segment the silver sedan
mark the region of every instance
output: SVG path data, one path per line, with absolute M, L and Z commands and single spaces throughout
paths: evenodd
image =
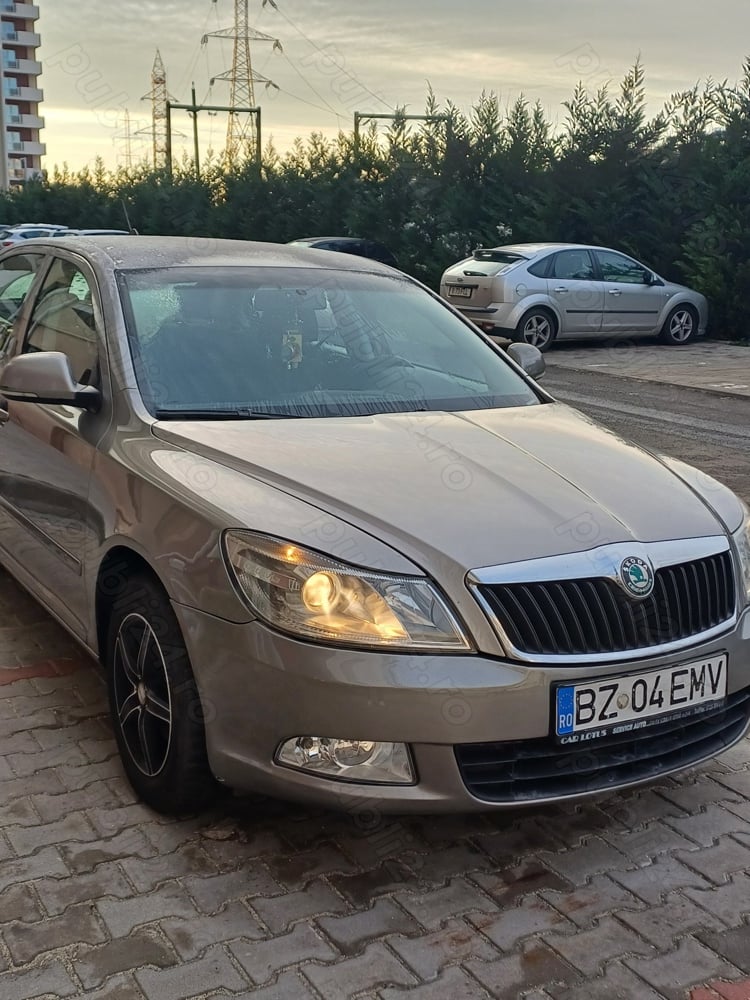
M 617 250 L 586 245 L 543 243 L 477 249 L 471 257 L 449 267 L 441 278 L 441 295 L 489 334 L 510 337 L 547 351 L 556 340 L 616 337 L 658 336 L 665 344 L 681 346 L 706 333 L 708 306 L 705 296 L 682 285 L 669 282 L 644 265 Z
M 750 518 L 732 492 L 683 464 L 639 450 L 543 392 L 535 380 L 545 365 L 535 348 L 514 343 L 506 355 L 438 297 L 401 273 L 364 259 L 285 246 L 136 237 L 71 238 L 10 249 L 0 261 L 0 469 L 0 559 L 103 665 L 122 764 L 138 794 L 157 810 L 195 811 L 225 786 L 348 808 L 400 811 L 478 810 L 587 795 L 650 780 L 706 760 L 744 738 L 750 718 Z

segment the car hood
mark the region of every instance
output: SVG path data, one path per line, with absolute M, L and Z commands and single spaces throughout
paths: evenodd
M 155 423 L 153 431 L 158 438 L 269 484 L 380 538 L 429 572 L 437 572 L 443 559 L 467 569 L 584 550 L 611 542 L 647 542 L 720 534 L 725 527 L 695 491 L 656 458 L 563 404 L 549 403 L 525 407 L 448 413 L 401 413 L 348 418 L 228 421 L 172 421 Z M 253 510 L 247 510 L 247 527 L 254 527 Z

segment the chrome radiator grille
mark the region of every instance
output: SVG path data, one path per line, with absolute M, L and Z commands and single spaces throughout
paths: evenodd
M 653 593 L 646 599 L 634 600 L 612 579 L 603 577 L 522 583 L 483 584 L 478 587 L 479 594 L 515 648 L 528 654 L 575 655 L 614 653 L 653 647 L 698 635 L 731 619 L 735 609 L 735 580 L 730 552 L 725 552 L 657 569 Z

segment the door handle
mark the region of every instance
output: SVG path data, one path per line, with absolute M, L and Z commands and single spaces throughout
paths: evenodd
M 568 291 L 568 287 L 559 286 L 552 289 L 556 293 L 567 293 Z
M 622 294 L 621 290 L 617 289 L 609 289 L 608 291 L 608 295 L 619 296 Z

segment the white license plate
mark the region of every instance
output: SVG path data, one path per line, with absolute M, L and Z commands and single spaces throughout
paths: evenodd
M 471 297 L 472 291 L 472 287 L 462 286 L 449 286 L 447 286 L 447 295 L 454 297 L 463 297 L 467 298 Z
M 704 706 L 726 698 L 728 658 L 726 654 L 717 654 L 709 658 L 650 672 L 555 687 L 555 733 L 562 743 L 573 743 L 605 736 L 636 731 L 657 723 L 696 714 Z

